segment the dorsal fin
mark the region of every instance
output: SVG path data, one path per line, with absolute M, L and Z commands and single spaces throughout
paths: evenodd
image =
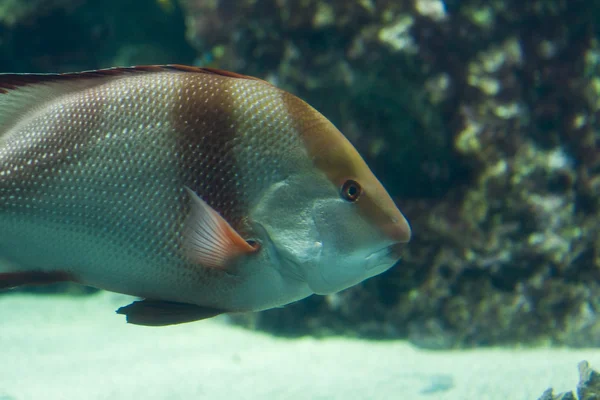
M 231 78 L 256 80 L 268 84 L 269 83 L 258 78 L 243 75 L 228 71 L 211 68 L 204 68 L 181 65 L 148 65 L 144 66 L 122 67 L 85 71 L 76 73 L 46 74 L 16 74 L 10 73 L 0 74 L 0 136 L 22 116 L 39 106 L 55 98 L 99 85 L 112 78 L 137 74 L 165 72 L 180 72 L 219 75 Z
M 81 80 L 92 80 L 94 79 L 142 73 L 152 73 L 172 71 L 217 75 L 239 79 L 247 79 L 259 81 L 269 84 L 269 83 L 258 78 L 220 69 L 205 67 L 198 67 L 174 64 L 169 64 L 165 65 L 150 65 L 126 67 L 117 67 L 79 72 L 59 73 L 44 73 L 40 74 L 32 73 L 0 73 L 0 94 L 6 94 L 13 90 L 27 86 L 31 86 L 39 84 L 43 84 L 65 82 L 71 82 Z

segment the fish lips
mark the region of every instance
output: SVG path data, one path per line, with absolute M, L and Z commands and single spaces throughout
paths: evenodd
M 400 252 L 403 247 L 404 247 L 404 243 L 393 243 L 382 248 L 376 251 L 371 253 L 365 257 L 365 267 L 367 271 L 375 271 L 381 269 L 385 270 L 391 267 L 397 263 L 401 259 Z
M 343 274 L 343 269 L 326 270 L 325 268 L 319 268 L 319 274 L 322 282 L 318 288 L 313 286 L 310 288 L 317 294 L 326 295 L 340 291 L 353 286 L 365 280 L 384 272 L 395 265 L 400 258 L 399 251 L 399 243 L 393 243 L 369 254 L 365 257 L 360 259 L 363 266 L 362 274 L 358 268 L 354 273 L 343 278 L 335 277 L 331 275 Z

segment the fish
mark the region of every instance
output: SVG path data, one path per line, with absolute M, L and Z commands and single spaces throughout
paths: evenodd
M 0 290 L 26 285 L 72 282 L 140 298 L 117 311 L 132 325 L 162 326 L 195 321 L 226 313 L 255 312 L 283 306 L 315 294 L 328 295 L 348 288 L 395 266 L 412 234 L 408 221 L 350 141 L 324 116 L 298 97 L 263 80 L 223 70 L 179 65 L 149 65 L 57 74 L 0 74 Z

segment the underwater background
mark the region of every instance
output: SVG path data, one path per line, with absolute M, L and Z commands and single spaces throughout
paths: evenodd
M 491 346 L 584 349 L 576 356 L 598 367 L 600 338 L 600 0 L 577 0 L 0 0 L 0 72 L 66 72 L 145 64 L 182 64 L 216 67 L 262 78 L 303 98 L 332 121 L 358 149 L 412 224 L 413 236 L 397 266 L 348 290 L 329 296 L 315 296 L 282 308 L 227 319 L 245 329 L 265 332 L 276 341 L 291 338 L 353 338 L 392 349 L 403 339 L 413 348 L 439 351 L 453 349 L 486 348 Z M 42 297 L 51 292 L 66 293 L 84 304 L 106 295 L 91 289 L 65 285 L 26 290 Z M 430 398 L 538 398 L 541 393 L 513 397 L 451 396 L 454 383 L 443 374 L 424 395 Z M 600 399 L 600 377 L 582 366 L 581 399 Z M 401 398 L 401 394 L 382 393 L 372 392 L 343 398 Z M 4 392 L 0 373 L 0 400 L 39 399 Z M 16 293 L 0 295 L 0 317 L 5 306 Z M 170 398 L 204 398 L 201 393 L 181 393 Z M 103 398 L 129 398 L 116 389 Z M 0 331 L 0 364 L 7 347 Z M 9 318 L 1 317 L 0 329 L 8 333 Z M 316 392 L 298 398 L 333 398 Z M 577 378 L 576 363 L 568 366 Z M 168 333 L 162 333 L 159 340 L 168 340 Z M 279 393 L 271 398 L 292 398 Z

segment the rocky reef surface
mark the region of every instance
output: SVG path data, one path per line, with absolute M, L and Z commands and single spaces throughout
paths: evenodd
M 557 394 L 555 394 L 552 388 L 546 390 L 538 400 L 596 400 L 600 398 L 600 374 L 589 366 L 588 362 L 583 361 L 578 366 L 579 370 L 580 380 L 576 390 L 577 396 L 571 391 Z
M 600 27 L 600 3 L 583 0 L 302 0 L 151 0 L 65 1 L 35 0 L 44 6 L 9 15 L 0 8 L 1 66 L 6 71 L 58 71 L 146 63 L 192 63 L 219 67 L 262 77 L 302 97 L 331 119 L 352 141 L 385 184 L 411 222 L 414 234 L 400 264 L 386 273 L 336 295 L 310 298 L 290 306 L 237 319 L 239 323 L 287 335 L 339 333 L 377 338 L 407 338 L 421 346 L 433 348 L 519 343 L 547 343 L 581 346 L 600 346 Z

